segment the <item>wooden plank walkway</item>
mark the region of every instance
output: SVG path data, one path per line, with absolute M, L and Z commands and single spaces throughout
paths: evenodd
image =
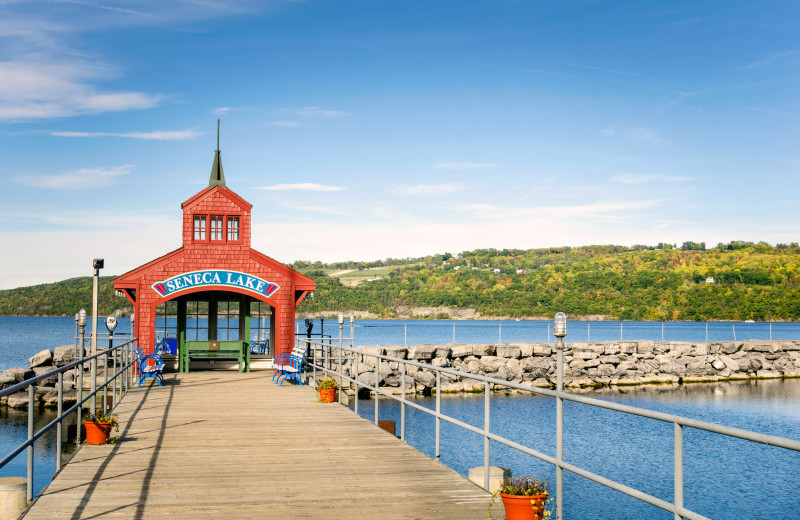
M 125 396 L 116 410 L 120 420 L 120 442 L 110 446 L 83 446 L 26 514 L 25 520 L 52 519 L 140 518 L 203 519 L 274 518 L 282 519 L 485 519 L 490 495 L 445 466 L 434 461 L 341 406 L 318 403 L 312 388 L 286 385 L 279 387 L 270 382 L 272 370 L 241 374 L 233 371 L 209 371 L 168 375 L 166 386 L 134 389 Z

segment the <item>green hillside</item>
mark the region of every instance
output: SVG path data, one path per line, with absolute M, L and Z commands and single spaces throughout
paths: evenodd
M 454 255 L 448 253 L 421 258 L 391 259 L 383 261 L 333 263 L 297 262 L 291 266 L 317 280 L 315 298 L 305 300 L 297 310 L 307 312 L 368 311 L 384 317 L 393 317 L 398 306 L 427 307 L 449 306 L 475 309 L 485 316 L 509 316 L 514 317 L 551 316 L 560 310 L 574 316 L 599 315 L 628 320 L 800 320 L 800 247 L 796 244 L 771 246 L 765 243 L 734 242 L 707 249 L 703 243 L 685 242 L 680 248 L 661 243 L 657 246 L 604 246 L 564 247 L 529 250 L 476 250 Z M 87 277 L 49 284 L 0 291 L 0 315 L 72 315 L 81 307 L 89 309 L 91 302 L 91 279 Z M 113 297 L 112 276 L 101 278 L 101 315 L 129 306 L 126 299 Z
M 574 315 L 602 315 L 628 320 L 797 320 L 800 316 L 800 249 L 797 244 L 771 246 L 765 243 L 732 242 L 706 250 L 703 243 L 686 242 L 679 248 L 664 244 L 654 247 L 589 246 L 522 250 L 478 250 L 464 252 L 456 256 L 444 254 L 414 260 L 417 264 L 393 269 L 382 279 L 345 287 L 338 278 L 325 274 L 321 267 L 343 269 L 375 265 L 349 263 L 326 266 L 296 263 L 319 283 L 315 298 L 306 300 L 300 306 L 303 311 L 367 310 L 390 318 L 396 306 L 451 306 L 477 309 L 482 315 L 519 317 L 550 316 L 559 311 Z M 398 265 L 404 261 L 390 260 L 389 265 Z M 713 277 L 714 283 L 705 283 L 708 277 Z

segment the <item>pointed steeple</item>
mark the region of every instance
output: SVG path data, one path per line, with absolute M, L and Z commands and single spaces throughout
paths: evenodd
M 219 129 L 220 121 L 218 118 L 217 139 L 217 148 L 215 151 L 215 156 L 211 172 L 209 183 L 209 188 L 219 186 L 225 189 L 226 187 L 224 172 L 221 161 L 219 145 Z

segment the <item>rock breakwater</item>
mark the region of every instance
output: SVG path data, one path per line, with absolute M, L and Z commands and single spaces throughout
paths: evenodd
M 751 341 L 702 343 L 635 341 L 618 341 L 597 343 L 564 343 L 564 386 L 575 388 L 652 384 L 664 384 L 800 377 L 800 341 Z M 556 344 L 511 343 L 507 344 L 463 344 L 365 347 L 358 349 L 369 354 L 382 354 L 388 356 L 539 387 L 554 388 L 556 383 Z M 429 393 L 435 386 L 435 372 L 429 369 L 409 366 L 406 375 L 406 392 Z M 376 377 L 374 356 L 360 355 L 358 361 L 358 375 L 355 360 L 347 361 L 343 368 L 349 377 L 356 377 L 361 384 L 374 386 Z M 378 385 L 392 392 L 399 392 L 402 379 L 398 361 L 382 361 L 379 370 Z M 463 376 L 442 373 L 442 392 L 471 392 L 483 390 L 483 383 Z

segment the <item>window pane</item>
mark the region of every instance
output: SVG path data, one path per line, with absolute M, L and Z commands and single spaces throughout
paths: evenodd
M 211 224 L 210 228 L 211 236 L 210 236 L 212 241 L 222 241 L 224 237 L 223 234 L 223 217 L 219 216 L 211 216 Z
M 227 224 L 228 225 L 227 232 L 227 237 L 228 241 L 239 241 L 239 217 L 228 217 Z
M 206 217 L 201 215 L 202 216 L 194 216 L 194 240 L 206 240 Z

